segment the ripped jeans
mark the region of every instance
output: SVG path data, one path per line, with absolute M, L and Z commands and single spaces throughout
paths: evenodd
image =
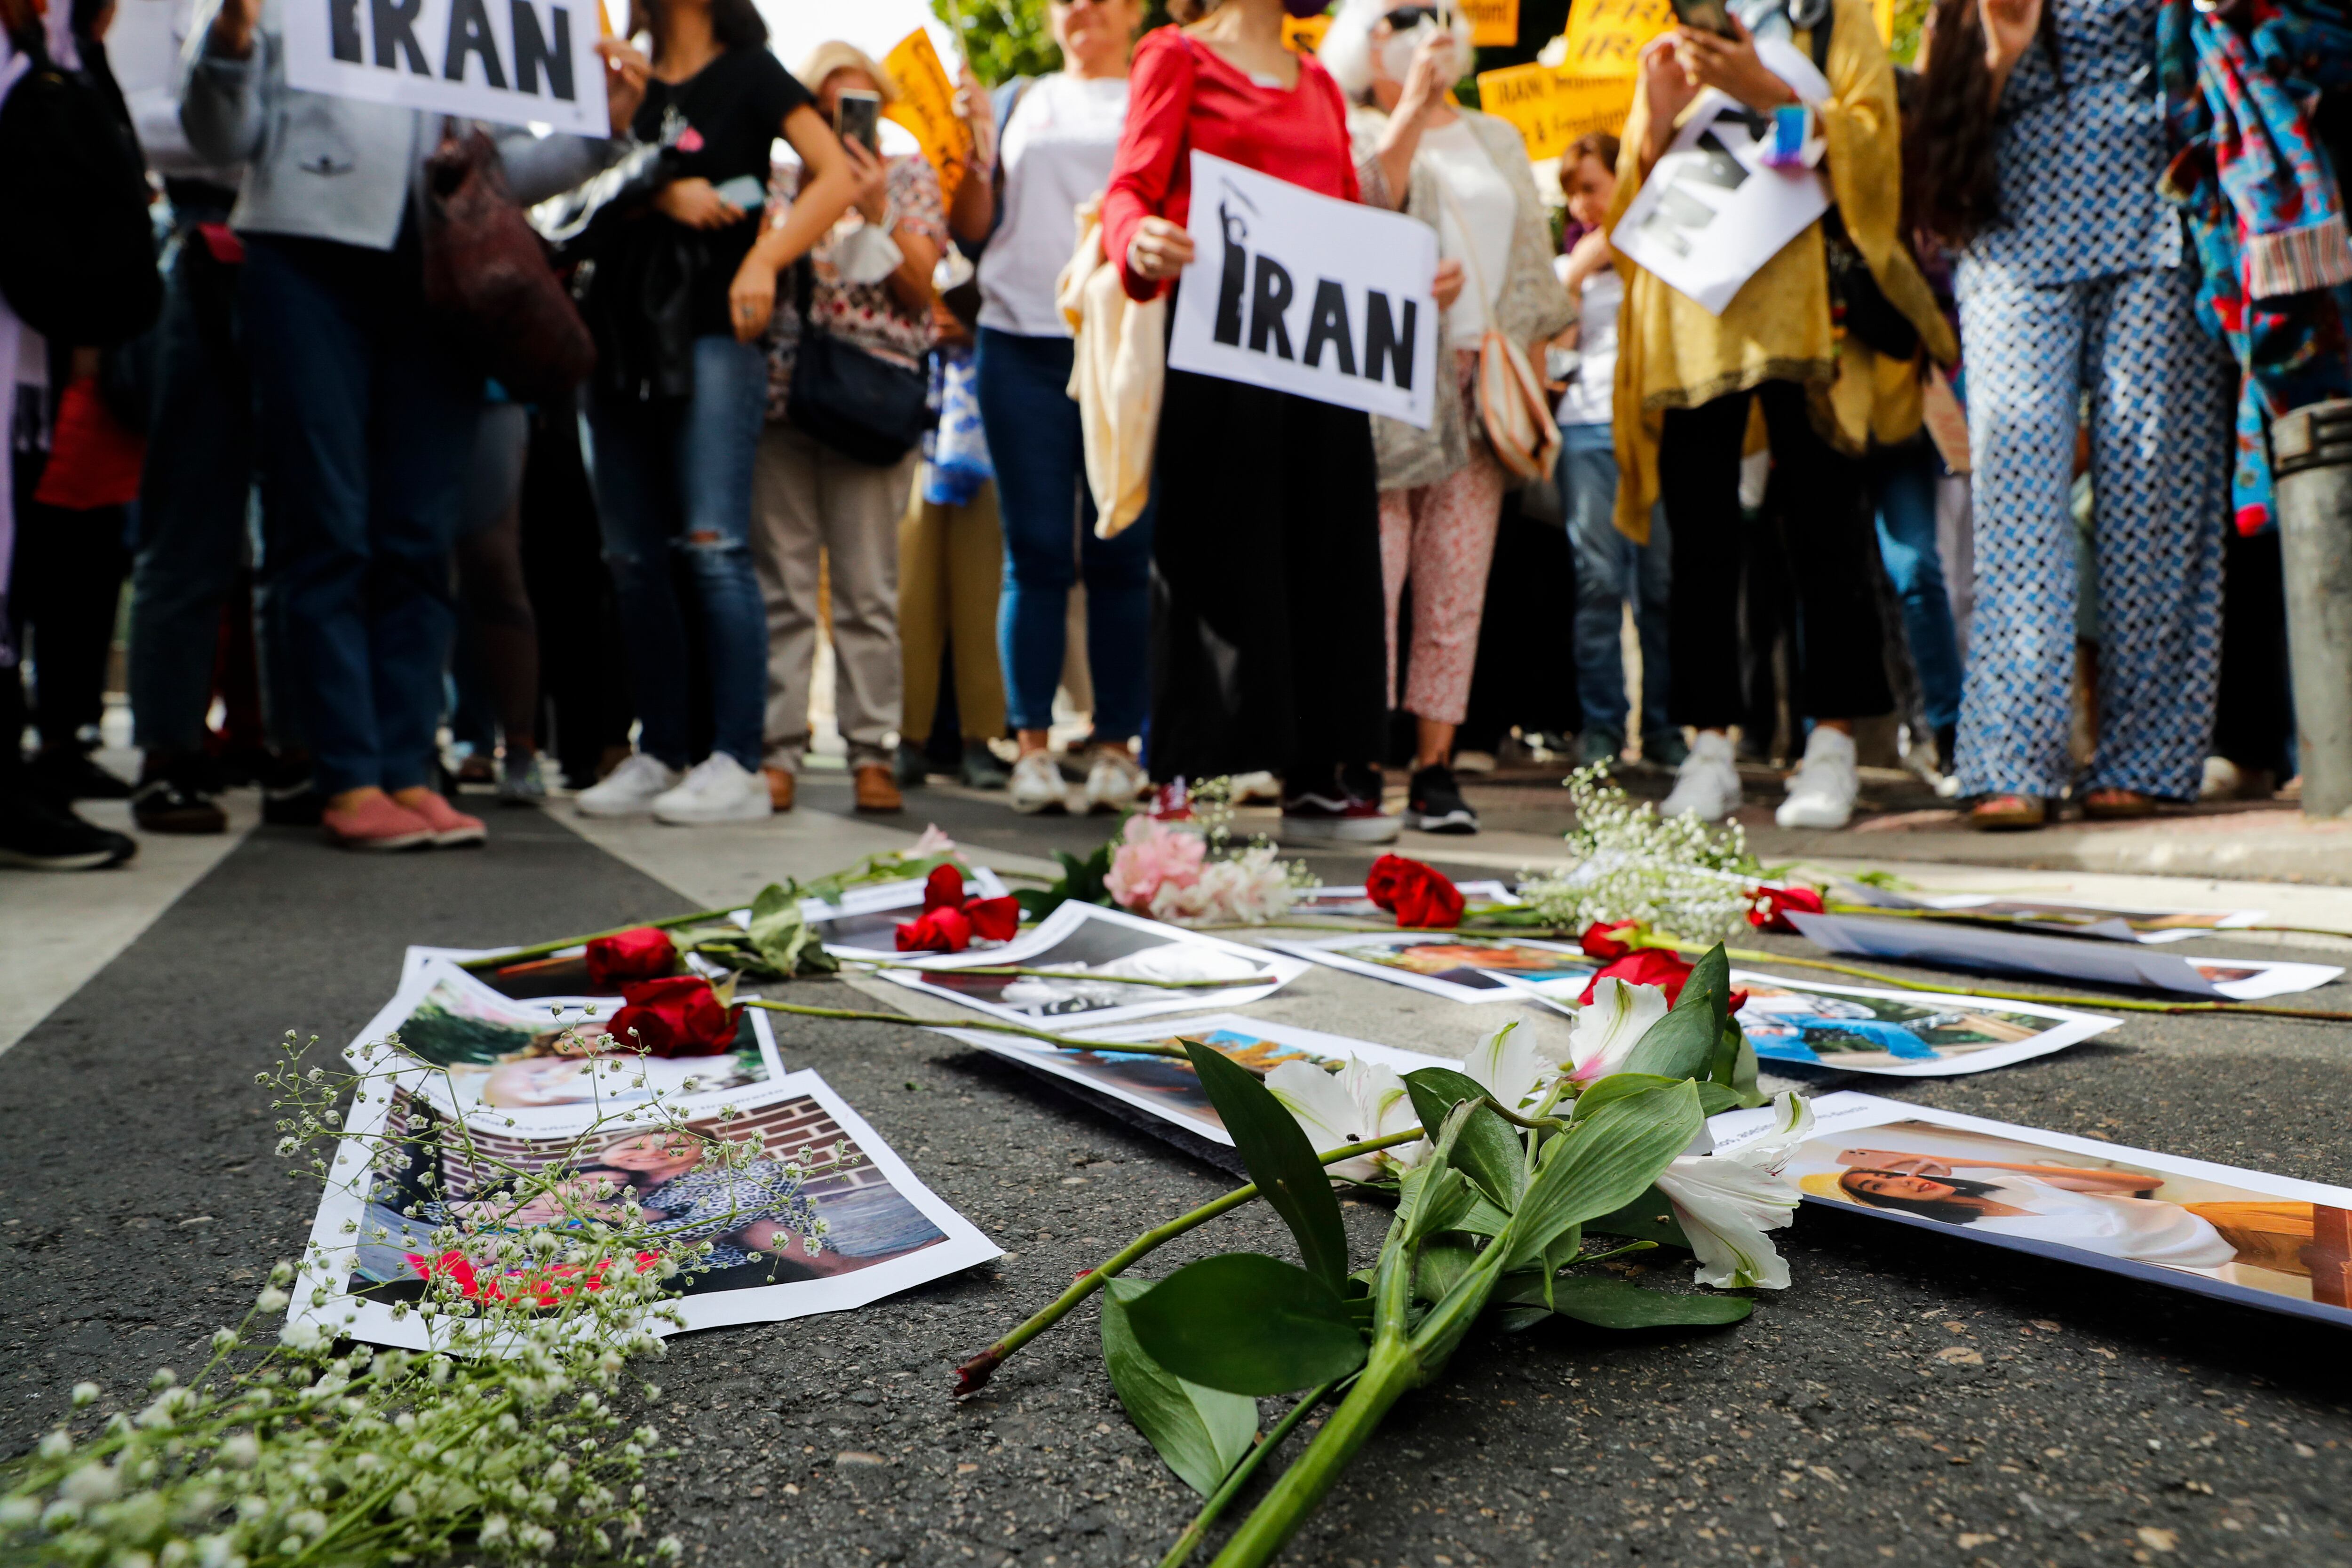
M 641 404 L 593 389 L 584 399 L 583 448 L 596 494 L 605 559 L 614 582 L 640 731 L 638 749 L 674 768 L 684 767 L 702 751 L 693 735 L 689 653 L 672 559 L 682 561 L 698 600 L 710 724 L 709 752 L 725 752 L 749 770 L 760 768 L 766 681 L 763 613 L 749 539 L 754 457 L 764 416 L 768 368 L 761 349 L 713 334 L 694 342 L 695 390 L 688 398 Z

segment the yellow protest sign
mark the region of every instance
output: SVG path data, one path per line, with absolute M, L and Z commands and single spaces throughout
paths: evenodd
M 1895 0 L 1874 0 L 1873 8 L 1878 32 L 1883 42 L 1889 43 L 1893 41 L 1895 15 Z
M 1596 132 L 1618 132 L 1630 110 L 1635 83 L 1632 76 L 1583 77 L 1537 63 L 1479 73 L 1477 81 L 1481 109 L 1512 123 L 1524 136 L 1531 160 L 1560 156 L 1579 137 Z
M 1332 18 L 1328 13 L 1306 17 L 1300 17 L 1286 15 L 1283 20 L 1283 42 L 1286 47 L 1301 54 L 1314 54 L 1331 26 Z
M 1518 42 L 1518 0 L 1461 0 L 1461 7 L 1473 23 L 1473 43 L 1475 47 L 1513 47 Z
M 1642 47 L 1675 24 L 1669 0 L 1572 0 L 1566 33 L 1566 55 L 1559 68 L 1580 78 L 1633 77 Z
M 927 34 L 918 28 L 891 49 L 882 62 L 899 89 L 899 98 L 886 108 L 883 114 L 909 131 L 940 177 L 943 199 L 950 202 L 973 147 L 971 130 L 957 114 L 955 89 Z

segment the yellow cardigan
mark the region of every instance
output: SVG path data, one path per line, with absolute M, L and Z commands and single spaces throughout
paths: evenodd
M 1858 453 L 1870 439 L 1902 440 L 1920 426 L 1916 362 L 1889 363 L 1854 340 L 1841 341 L 1832 326 L 1823 240 L 1818 221 L 1788 243 L 1745 283 L 1718 317 L 1619 254 L 1614 261 L 1625 281 L 1612 407 L 1613 440 L 1620 475 L 1614 521 L 1621 532 L 1645 543 L 1658 489 L 1657 453 L 1664 409 L 1694 407 L 1773 379 L 1799 382 L 1812 390 L 1816 426 L 1835 446 Z M 1957 357 L 1957 343 L 1907 249 L 1898 242 L 1901 162 L 1894 75 L 1868 0 L 1835 0 L 1834 30 L 1824 69 L 1832 96 L 1814 108 L 1826 142 L 1825 167 L 1847 232 L 1887 300 L 1917 329 L 1927 353 L 1948 365 Z M 1641 186 L 1648 117 L 1645 93 L 1639 84 L 1622 132 L 1618 190 L 1603 226 L 1612 230 Z M 1790 42 L 1810 53 L 1810 34 L 1800 31 Z

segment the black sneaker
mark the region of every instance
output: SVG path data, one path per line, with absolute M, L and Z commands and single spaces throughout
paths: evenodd
M 268 784 L 263 788 L 262 819 L 265 824 L 275 826 L 314 827 L 320 824 L 324 809 L 324 799 L 309 776 L 291 781 Z
M 901 789 L 919 787 L 926 784 L 929 772 L 929 761 L 922 746 L 902 740 L 898 743 L 893 764 L 893 779 Z
M 992 791 L 1006 789 L 1010 780 L 1009 772 L 988 747 L 985 742 L 975 738 L 965 738 L 959 765 L 959 781 L 967 788 Z
M 131 795 L 132 821 L 142 831 L 165 834 L 205 835 L 224 833 L 227 826 L 226 815 L 212 795 L 192 781 L 167 773 L 143 781 Z
M 79 745 L 44 746 L 27 763 L 27 780 L 34 789 L 60 805 L 83 799 L 117 800 L 129 798 L 132 784 L 100 765 Z
M 0 866 L 37 870 L 84 870 L 111 867 L 131 859 L 137 848 L 131 837 L 99 827 L 30 790 L 16 790 L 0 798 Z
M 1390 843 L 1396 839 L 1400 820 L 1382 812 L 1378 771 L 1367 767 L 1342 771 L 1317 790 L 1284 790 L 1279 837 L 1282 842 Z
M 1420 769 L 1411 776 L 1406 817 L 1407 824 L 1425 832 L 1467 836 L 1478 832 L 1478 816 L 1463 796 L 1451 768 L 1442 763 Z

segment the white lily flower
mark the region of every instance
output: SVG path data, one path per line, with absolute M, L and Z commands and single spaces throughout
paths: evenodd
M 1318 1152 L 1408 1131 L 1418 1121 L 1404 1083 L 1393 1069 L 1351 1058 L 1336 1076 L 1302 1060 L 1283 1061 L 1267 1073 L 1265 1086 L 1298 1121 Z M 1408 1168 L 1418 1161 L 1426 1146 L 1425 1141 L 1336 1163 L 1328 1168 L 1334 1176 L 1360 1182 L 1375 1179 L 1387 1163 Z
M 1696 1279 L 1718 1288 L 1787 1289 L 1790 1269 L 1765 1232 L 1790 1224 L 1801 1195 L 1797 1186 L 1780 1174 L 1789 1158 L 1812 1130 L 1815 1120 L 1808 1103 L 1791 1090 L 1778 1098 L 1774 1127 L 1763 1136 L 1731 1152 L 1676 1157 L 1656 1184 L 1669 1199 L 1697 1260 Z
M 1664 990 L 1658 986 L 1631 984 L 1612 976 L 1597 981 L 1591 1003 L 1576 1008 L 1565 1060 L 1571 1080 L 1585 1085 L 1621 1070 L 1624 1060 L 1650 1028 L 1666 1015 L 1669 1005 Z M 1562 1060 L 1558 1047 L 1545 1052 L 1555 1061 Z
M 1524 1108 L 1545 1086 L 1553 1072 L 1534 1039 L 1519 1031 L 1516 1021 L 1495 1031 L 1469 1053 L 1463 1064 L 1463 1072 L 1483 1088 L 1500 1104 L 1517 1110 Z

